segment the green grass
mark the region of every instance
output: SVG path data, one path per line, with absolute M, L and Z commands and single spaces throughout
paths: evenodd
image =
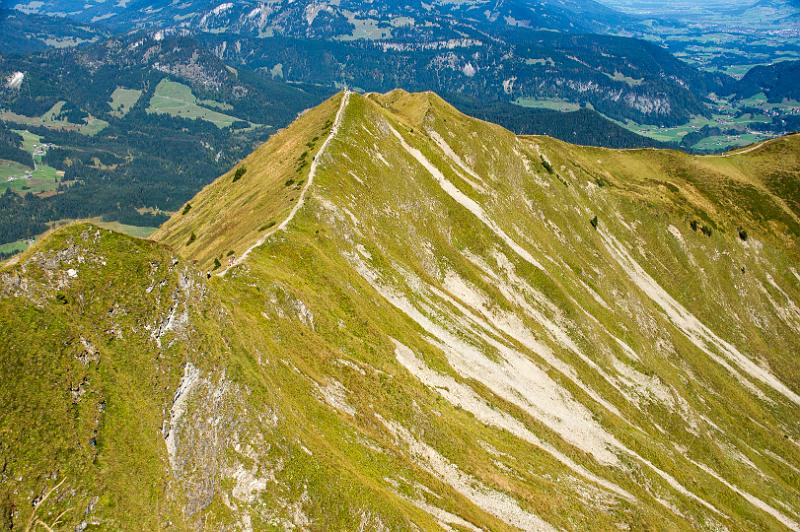
M 748 125 L 756 123 L 768 123 L 773 120 L 767 113 L 776 111 L 790 113 L 800 111 L 800 102 L 789 101 L 777 103 L 769 103 L 765 95 L 761 93 L 744 100 L 733 103 L 725 99 L 715 100 L 715 111 L 709 118 L 697 115 L 684 124 L 670 127 L 637 123 L 629 120 L 624 122 L 608 118 L 635 133 L 663 142 L 679 144 L 684 136 L 705 126 L 717 127 L 725 131 L 733 129 L 738 132 L 734 135 L 716 136 L 699 142 L 691 147 L 700 150 L 722 150 L 759 141 L 772 136 L 749 132 Z M 739 110 L 745 107 L 761 109 L 762 113 L 754 114 L 747 113 L 739 116 Z
M 229 111 L 233 110 L 233 106 L 227 103 L 221 102 L 214 100 L 205 99 L 201 100 L 198 100 L 198 104 L 206 107 L 210 107 L 222 111 Z
M 438 520 L 419 506 L 432 505 L 487 531 L 512 529 L 484 500 L 472 501 L 454 479 L 536 515 L 560 530 L 605 530 L 782 529 L 778 520 L 692 462 L 703 464 L 732 484 L 793 518 L 800 507 L 800 484 L 792 469 L 800 466 L 800 406 L 749 374 L 714 342 L 702 343 L 684 330 L 695 320 L 792 389 L 800 391 L 799 338 L 789 301 L 799 301 L 800 223 L 788 203 L 797 201 L 800 136 L 771 141 L 745 154 L 700 157 L 667 150 L 614 150 L 574 146 L 545 137 L 518 137 L 499 127 L 466 117 L 433 95 L 395 92 L 385 95 L 352 95 L 337 134 L 328 144 L 306 202 L 284 230 L 273 234 L 224 277 L 209 272 L 263 237 L 262 227 L 285 220 L 298 195 L 285 181 L 309 179 L 307 162 L 320 152 L 340 104 L 338 96 L 305 113 L 243 161 L 248 173 L 234 184 L 235 166 L 196 196 L 146 242 L 80 223 L 55 230 L 0 273 L 0 405 L 0 431 L 7 446 L 0 509 L 17 508 L 20 523 L 31 514 L 34 495 L 67 478 L 39 513 L 45 520 L 67 510 L 61 528 L 72 529 L 85 518 L 115 529 L 197 528 L 220 529 L 436 529 Z M 686 311 L 672 320 L 650 287 L 638 282 L 645 275 Z M 175 397 L 188 362 L 199 372 L 185 404 Z M 595 475 L 634 495 L 632 503 L 614 495 L 586 475 Z M 395 340 L 410 348 L 418 366 L 398 362 Z M 639 267 L 626 266 L 607 242 L 611 235 Z M 654 466 L 717 510 L 712 510 L 668 483 Z M 618 449 L 619 463 L 605 463 L 595 456 L 608 446 Z M 177 461 L 167 456 L 166 434 L 177 434 Z M 100 497 L 88 518 L 83 511 L 96 494 Z M 690 229 L 696 219 L 711 235 Z
M 554 110 L 564 112 L 576 111 L 580 109 L 580 105 L 563 100 L 555 99 L 540 99 L 529 97 L 525 97 L 521 98 L 517 98 L 514 102 L 516 104 L 524 107 Z
M 0 160 L 0 180 L 5 181 L 9 178 L 12 178 L 26 174 L 27 172 L 31 172 L 30 168 L 14 161 Z
M 369 18 L 363 19 L 357 18 L 353 12 L 345 11 L 345 15 L 348 21 L 354 27 L 351 34 L 337 36 L 338 40 L 346 41 L 361 40 L 378 40 L 390 38 L 392 34 L 392 29 L 379 24 L 378 20 Z
M 135 238 L 146 239 L 158 229 L 155 227 L 129 225 L 114 221 L 106 221 L 98 219 L 92 219 L 91 222 L 101 227 L 127 235 Z
M 43 193 L 56 191 L 60 177 L 58 171 L 48 166 L 40 166 L 33 172 L 28 168 L 13 162 L 4 161 L 0 161 L 0 192 L 5 192 L 6 189 L 10 189 L 15 192 L 23 194 L 30 192 L 33 193 Z
M 654 125 L 640 124 L 630 121 L 625 122 L 615 121 L 620 125 L 638 134 L 663 142 L 679 142 L 687 133 L 698 130 L 705 126 L 716 126 L 720 124 L 712 119 L 699 116 L 695 116 L 688 122 L 679 126 L 669 127 L 658 126 Z
M 201 119 L 212 123 L 221 128 L 227 127 L 240 119 L 221 113 L 200 105 L 191 90 L 187 85 L 164 79 L 157 86 L 155 92 L 150 101 L 146 112 L 162 114 L 190 119 Z
M 713 136 L 705 138 L 692 146 L 693 149 L 701 151 L 722 151 L 755 143 L 768 139 L 770 135 L 762 135 L 749 133 L 735 136 Z
M 614 71 L 613 75 L 607 73 L 603 73 L 612 80 L 626 83 L 628 86 L 633 87 L 640 85 L 644 80 L 630 77 L 625 75 L 618 71 Z
M 0 160 L 0 194 L 8 189 L 18 193 L 24 194 L 29 192 L 34 193 L 46 193 L 55 191 L 63 173 L 42 162 L 43 156 L 47 149 L 42 146 L 40 136 L 25 130 L 14 130 L 23 137 L 22 149 L 31 153 L 35 162 L 36 168 L 32 169 L 16 162 Z
M 15 130 L 16 133 L 23 137 L 23 141 L 21 147 L 24 150 L 33 153 L 37 146 L 40 145 L 41 140 L 41 136 L 31 132 L 27 130 Z
M 137 89 L 130 89 L 122 87 L 117 87 L 111 95 L 111 100 L 109 103 L 111 110 L 111 114 L 120 118 L 124 117 L 133 107 L 139 100 L 142 94 L 142 91 Z
M 769 118 L 763 115 L 744 115 L 736 118 L 733 114 L 716 114 L 709 118 L 695 115 L 688 123 L 671 127 L 641 124 L 630 121 L 624 122 L 614 121 L 620 125 L 636 133 L 662 142 L 673 143 L 679 143 L 686 134 L 700 129 L 705 126 L 717 127 L 723 130 L 738 129 L 741 133 L 733 136 L 725 145 L 730 146 L 747 144 L 756 139 L 760 140 L 769 137 L 769 135 L 754 135 L 746 132 L 745 129 L 748 124 L 759 122 L 770 122 Z M 719 146 L 724 147 L 718 139 L 710 143 L 717 142 Z
M 0 244 L 0 254 L 4 254 L 6 255 L 14 253 L 18 253 L 23 251 L 29 247 L 30 243 L 28 240 L 18 240 L 18 241 L 2 244 Z
M 0 119 L 13 124 L 24 126 L 42 127 L 64 131 L 77 132 L 89 136 L 94 136 L 108 126 L 108 122 L 90 115 L 83 124 L 77 124 L 56 118 L 61 111 L 66 102 L 60 101 L 55 103 L 52 107 L 41 116 L 35 117 L 31 117 L 7 111 L 0 112 Z
M 795 113 L 800 112 L 800 102 L 788 100 L 779 102 L 769 102 L 766 95 L 762 92 L 754 95 L 746 99 L 742 100 L 738 103 L 742 106 L 759 108 L 765 111 L 778 111 Z
M 740 79 L 751 69 L 756 66 L 760 65 L 757 63 L 753 64 L 734 65 L 726 67 L 721 71 L 735 78 Z

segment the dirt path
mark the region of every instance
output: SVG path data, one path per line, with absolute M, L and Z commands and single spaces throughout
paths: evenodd
M 278 225 L 266 233 L 252 245 L 248 248 L 234 261 L 228 267 L 221 271 L 218 275 L 223 276 L 232 268 L 241 264 L 254 249 L 262 245 L 270 237 L 278 231 L 285 231 L 288 225 L 300 210 L 304 204 L 307 192 L 313 183 L 314 179 L 320 160 L 327 150 L 328 146 L 339 130 L 351 92 L 346 90 L 342 97 L 334 122 L 328 135 L 317 153 L 313 158 L 306 183 L 297 202 L 292 209 L 287 217 Z

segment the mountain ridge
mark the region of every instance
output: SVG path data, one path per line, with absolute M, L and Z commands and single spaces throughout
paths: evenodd
M 14 391 L 0 390 L 11 414 L 0 429 L 20 444 L 3 448 L 1 506 L 14 522 L 26 522 L 32 510 L 48 525 L 63 511 L 62 521 L 124 527 L 137 499 L 154 502 L 138 521 L 186 528 L 473 528 L 534 530 L 639 527 L 694 529 L 796 529 L 800 512 L 798 396 L 800 372 L 793 355 L 800 346 L 797 189 L 800 148 L 796 135 L 727 157 L 699 157 L 653 150 L 630 152 L 578 147 L 546 138 L 520 138 L 501 128 L 463 115 L 433 94 L 338 94 L 302 116 L 184 206 L 152 241 L 139 241 L 83 225 L 60 229 L 0 271 L 0 338 L 13 349 L 0 358 L 0 371 Z M 312 161 L 318 161 L 315 178 L 295 216 L 224 276 L 210 275 L 214 262 L 240 255 L 299 205 L 298 180 L 307 179 Z M 124 465 L 144 456 L 149 468 L 136 477 Z M 26 431 L 50 429 L 28 449 Z M 119 442 L 130 433 L 135 444 L 124 453 Z M 133 421 L 125 400 L 143 412 Z M 54 437 L 55 419 L 70 427 Z M 55 485 L 55 497 L 37 498 Z
M 584 152 L 589 153 L 593 151 L 626 152 L 633 154 L 644 152 L 654 152 L 677 161 L 703 161 L 705 157 L 711 160 L 721 157 L 728 157 L 747 153 L 768 145 L 773 141 L 778 143 L 791 142 L 798 137 L 794 134 L 769 140 L 722 154 L 698 156 L 686 154 L 677 150 L 654 148 L 635 148 L 620 150 L 611 148 L 593 147 L 586 147 Z M 413 111 L 419 115 L 410 117 L 412 127 L 419 127 L 426 112 L 434 106 L 447 108 L 447 113 L 463 116 L 460 112 L 431 91 L 426 91 L 419 93 L 411 93 L 398 89 L 385 95 L 385 102 L 400 101 L 417 98 L 417 103 L 424 102 Z M 191 219 L 191 212 L 184 216 L 176 216 L 161 228 L 152 238 L 163 239 L 178 247 L 182 242 L 168 234 L 173 231 L 172 227 L 181 221 Z M 292 180 L 296 191 L 305 191 L 307 183 L 297 171 L 293 172 L 287 167 L 275 182 Z M 584 149 L 550 137 L 534 135 L 521 135 L 520 139 L 535 140 L 539 139 L 551 145 L 584 151 Z M 308 148 L 313 145 L 315 149 L 319 144 L 319 134 L 306 145 L 300 144 L 295 148 L 297 161 L 307 158 L 303 153 L 311 150 L 300 151 L 299 147 Z M 514 134 L 491 122 L 479 121 L 493 131 L 502 131 L 506 135 Z M 278 223 L 279 217 L 273 220 L 260 219 L 251 225 L 257 226 L 263 223 Z M 210 184 L 207 189 L 215 187 L 221 188 L 226 187 L 223 180 Z M 364 97 L 375 102 L 380 93 L 367 93 Z M 341 92 L 327 102 L 341 101 L 345 92 Z M 274 145 L 285 145 L 283 138 L 275 140 Z M 304 183 L 300 189 L 295 183 L 295 177 Z M 189 238 L 190 235 L 182 231 L 179 238 Z M 214 210 L 220 207 L 215 195 Z M 196 196 L 195 200 L 203 198 L 204 191 Z M 244 159 L 241 166 L 248 167 L 248 160 Z M 328 116 L 327 122 L 333 123 L 334 117 Z M 270 227 L 269 234 L 274 233 L 276 229 Z M 273 141 L 268 141 L 265 145 L 272 145 Z M 317 112 L 322 106 L 312 111 Z M 327 132 L 330 128 L 322 128 Z M 401 112 L 398 116 L 405 116 Z M 328 108 L 333 103 L 328 103 Z M 234 169 L 229 174 L 233 175 Z

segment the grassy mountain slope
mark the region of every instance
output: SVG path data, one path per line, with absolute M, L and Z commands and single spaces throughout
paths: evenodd
M 277 224 L 298 200 L 314 155 L 331 129 L 340 97 L 335 97 L 304 113 L 287 129 L 280 131 L 259 149 L 243 160 L 240 165 L 206 187 L 180 210 L 181 214 L 170 219 L 159 229 L 157 238 L 179 249 L 185 245 L 196 251 L 191 257 L 207 263 L 218 255 L 220 259 L 229 257 L 228 250 L 240 254 L 262 233 L 275 230 Z M 245 172 L 234 182 L 236 172 L 240 167 Z M 237 212 L 236 216 L 219 216 L 226 212 Z M 223 205 L 227 211 L 219 210 Z
M 585 149 L 542 137 L 518 137 L 499 127 L 464 116 L 432 94 L 395 93 L 339 96 L 310 111 L 243 162 L 248 171 L 235 182 L 229 173 L 205 189 L 148 243 L 80 225 L 60 230 L 0 272 L 2 311 L 4 403 L 12 406 L 0 429 L 14 438 L 3 450 L 3 514 L 16 523 L 28 522 L 32 502 L 52 485 L 59 488 L 35 509 L 40 518 L 73 526 L 85 520 L 110 528 L 169 521 L 176 527 L 355 529 L 622 529 L 796 529 L 800 520 L 800 369 L 794 356 L 800 347 L 797 192 L 799 137 L 787 137 L 722 157 L 693 157 L 674 151 Z M 139 489 L 155 502 L 139 512 Z M 133 476 L 125 461 L 143 464 L 142 473 Z M 215 259 L 225 265 L 206 281 Z

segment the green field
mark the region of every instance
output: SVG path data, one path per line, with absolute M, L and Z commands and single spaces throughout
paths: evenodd
M 0 244 L 0 255 L 8 255 L 21 252 L 25 250 L 30 244 L 28 240 L 20 240 L 4 244 Z
M 629 77 L 618 71 L 614 71 L 613 75 L 603 72 L 606 76 L 615 81 L 625 82 L 628 86 L 632 87 L 640 85 L 643 81 L 643 79 L 640 79 Z
M 141 96 L 142 91 L 137 89 L 130 89 L 122 87 L 117 87 L 112 94 L 109 104 L 112 110 L 111 114 L 121 118 L 125 116 L 136 104 Z
M 755 64 L 748 64 L 732 65 L 722 69 L 720 71 L 737 79 L 740 79 L 752 68 L 760 65 L 757 63 Z
M 517 98 L 513 103 L 520 106 L 532 108 L 555 110 L 556 111 L 566 112 L 575 111 L 580 109 L 580 105 L 575 103 L 557 99 L 540 99 L 529 97 L 523 97 L 521 98 Z
M 737 129 L 741 134 L 710 137 L 692 146 L 692 148 L 700 150 L 723 149 L 750 144 L 770 137 L 770 135 L 762 135 L 753 133 L 747 130 L 747 126 L 754 123 L 770 122 L 770 118 L 765 115 L 755 114 L 745 114 L 741 116 L 734 116 L 735 109 L 731 109 L 731 114 L 715 114 L 708 118 L 700 116 L 695 116 L 687 123 L 671 127 L 635 123 L 631 121 L 624 122 L 616 121 L 615 122 L 635 133 L 666 143 L 680 143 L 684 136 L 692 132 L 697 131 L 706 126 L 719 128 L 723 130 Z
M 217 101 L 213 100 L 204 99 L 196 101 L 201 106 L 213 108 L 222 111 L 233 111 L 233 106 L 227 103 Z
M 0 193 L 4 193 L 8 189 L 23 194 L 28 192 L 37 193 L 56 191 L 61 173 L 53 167 L 41 163 L 47 148 L 41 144 L 41 137 L 26 130 L 15 131 L 23 137 L 22 149 L 32 154 L 35 164 L 35 170 L 16 162 L 0 160 Z
M 157 86 L 154 94 L 150 101 L 147 112 L 191 119 L 199 119 L 211 122 L 220 128 L 227 127 L 240 119 L 221 113 L 200 105 L 190 88 L 186 85 L 164 79 Z M 224 104 L 214 103 L 218 106 L 224 106 Z
M 85 123 L 81 124 L 72 123 L 66 120 L 57 119 L 66 102 L 60 101 L 54 104 L 51 108 L 42 115 L 33 117 L 22 115 L 8 111 L 0 111 L 0 120 L 1 120 L 21 125 L 77 132 L 89 136 L 94 136 L 108 126 L 108 122 L 98 118 L 89 115 Z
M 750 133 L 734 136 L 727 135 L 707 137 L 692 146 L 693 149 L 701 151 L 718 151 L 727 150 L 733 148 L 746 146 L 758 142 L 768 139 L 770 135 L 762 135 Z
M 754 107 L 766 111 L 797 112 L 800 108 L 800 102 L 790 100 L 786 100 L 779 102 L 769 102 L 766 95 L 762 92 L 740 101 L 739 104 L 746 107 Z
M 354 28 L 350 35 L 342 35 L 336 38 L 341 41 L 366 40 L 377 40 L 390 38 L 392 34 L 391 28 L 386 27 L 380 24 L 378 20 L 370 18 L 362 19 L 356 17 L 354 13 L 345 10 L 345 15 L 348 21 Z
M 100 218 L 96 218 L 89 220 L 93 223 L 104 228 L 128 235 L 137 238 L 147 239 L 158 228 L 154 227 L 139 226 L 124 224 L 114 221 L 105 221 Z
M 4 193 L 8 189 L 18 193 L 24 194 L 28 192 L 36 193 L 49 192 L 55 190 L 58 184 L 57 177 L 54 170 L 49 167 L 41 167 L 34 171 L 27 167 L 15 162 L 11 161 L 0 160 L 0 193 Z M 49 170 L 53 170 L 52 174 Z
M 26 130 L 15 130 L 16 133 L 22 136 L 23 140 L 21 147 L 24 150 L 33 153 L 35 149 L 39 144 L 42 136 L 37 135 Z
M 668 127 L 646 124 L 640 124 L 630 121 L 623 122 L 612 120 L 633 132 L 662 142 L 673 143 L 679 142 L 686 134 L 700 129 L 705 126 L 720 126 L 719 122 L 700 116 L 695 116 L 688 123 L 677 126 Z

